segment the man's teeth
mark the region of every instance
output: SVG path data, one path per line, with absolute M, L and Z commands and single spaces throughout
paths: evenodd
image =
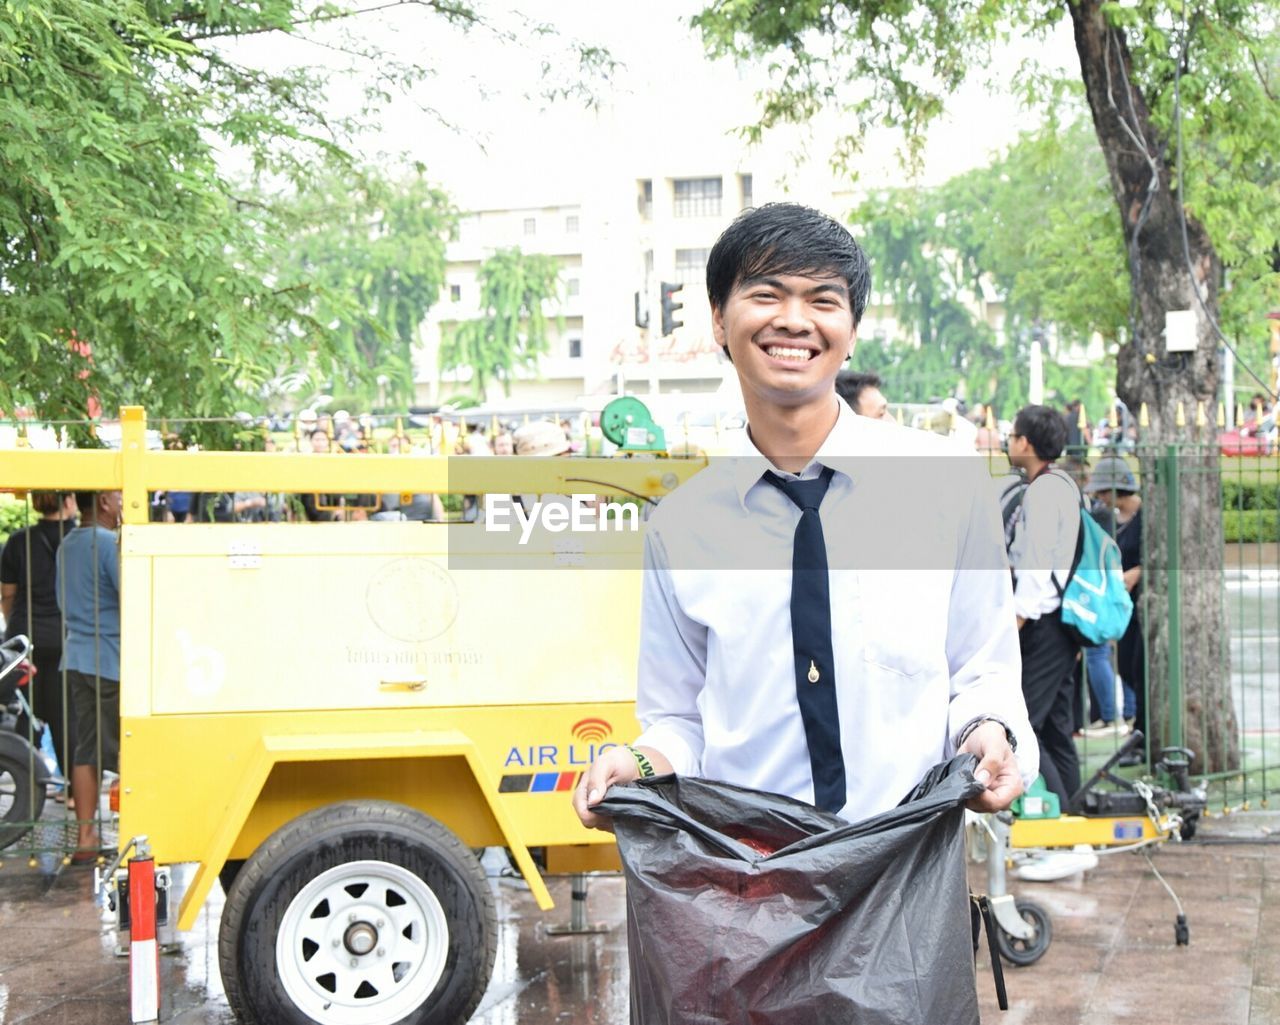
M 770 357 L 780 359 L 791 359 L 795 360 L 806 361 L 810 358 L 812 354 L 810 350 L 802 348 L 795 348 L 776 346 L 769 346 L 765 350 Z

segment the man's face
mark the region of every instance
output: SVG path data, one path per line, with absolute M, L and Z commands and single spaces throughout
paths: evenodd
M 1093 495 L 1104 507 L 1110 510 L 1115 510 L 1119 500 L 1128 496 L 1131 492 L 1117 491 L 1108 488 L 1096 491 Z
M 1008 436 L 1007 448 L 1009 461 L 1012 466 L 1019 468 L 1026 469 L 1029 464 L 1028 453 L 1035 453 L 1027 439 L 1017 432 L 1016 427 Z
M 767 275 L 736 284 L 722 308 L 713 309 L 713 328 L 717 342 L 727 349 L 745 391 L 768 403 L 788 407 L 800 406 L 831 392 L 835 376 L 852 353 L 857 335 L 845 280 L 837 276 Z
M 330 440 L 327 434 L 318 431 L 313 433 L 310 439 L 313 453 L 319 454 L 329 452 L 330 448 Z
M 889 414 L 887 400 L 879 388 L 872 386 L 866 388 L 859 394 L 856 412 L 860 415 L 872 419 L 892 420 L 892 416 Z

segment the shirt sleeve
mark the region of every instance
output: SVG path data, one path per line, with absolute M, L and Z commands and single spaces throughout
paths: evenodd
M 1017 615 L 1025 619 L 1038 619 L 1046 607 L 1054 607 L 1058 598 L 1058 592 L 1052 575 L 1056 570 L 1063 579 L 1070 570 L 1076 538 L 1075 533 L 1063 529 L 1065 516 L 1074 515 L 1078 520 L 1077 501 L 1072 496 L 1064 514 L 1064 500 L 1069 494 L 1064 482 L 1055 489 L 1028 485 L 1019 514 L 1018 524 L 1010 554 L 1015 572 L 1014 601 Z
M 950 680 L 947 756 L 954 755 L 958 736 L 968 724 L 981 717 L 999 719 L 1012 733 L 1017 743 L 1016 756 L 1024 784 L 1029 786 L 1039 772 L 1039 749 L 1028 718 L 1021 686 L 1021 660 L 1010 574 L 1000 566 L 1005 563 L 1003 528 L 998 508 L 989 489 L 975 479 L 966 518 L 960 525 L 959 551 L 951 595 L 946 647 Z
M 707 628 L 689 618 L 682 610 L 675 593 L 666 550 L 657 531 L 651 526 L 645 537 L 637 695 L 637 716 L 644 731 L 635 743 L 662 752 L 677 774 L 699 776 L 704 746 L 704 735 L 698 699 L 706 680 Z

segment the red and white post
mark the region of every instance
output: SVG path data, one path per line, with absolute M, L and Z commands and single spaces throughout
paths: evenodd
M 130 989 L 131 1021 L 134 1025 L 159 1021 L 159 950 L 157 941 L 155 863 L 146 845 L 139 843 L 137 855 L 128 862 L 127 872 L 130 918 Z

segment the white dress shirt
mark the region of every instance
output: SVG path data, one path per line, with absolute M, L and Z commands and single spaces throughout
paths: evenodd
M 1054 581 L 1064 585 L 1070 574 L 1080 527 L 1081 499 L 1079 490 L 1065 474 L 1055 471 L 1047 471 L 1040 474 L 1027 488 L 1015 522 L 1013 538 L 1009 553 L 1014 572 L 1014 603 L 1017 614 L 1027 620 L 1037 619 L 1060 608 L 1061 598 Z
M 895 806 L 932 765 L 955 754 L 957 734 L 972 721 L 985 715 L 1000 718 L 1016 735 L 1019 768 L 1028 784 L 1038 771 L 1038 751 L 1020 690 L 1020 656 L 1002 527 L 985 465 L 944 438 L 856 416 L 842 400 L 837 423 L 802 476 L 812 477 L 825 465 L 836 470 L 820 509 L 828 557 L 838 713 L 847 787 L 843 817 L 855 822 Z M 713 463 L 662 501 L 650 520 L 646 537 L 637 709 L 644 731 L 636 743 L 659 750 L 680 774 L 704 776 L 813 802 L 811 765 L 796 693 L 790 615 L 792 546 L 800 509 L 760 475 L 772 466 L 747 438 L 741 456 Z

